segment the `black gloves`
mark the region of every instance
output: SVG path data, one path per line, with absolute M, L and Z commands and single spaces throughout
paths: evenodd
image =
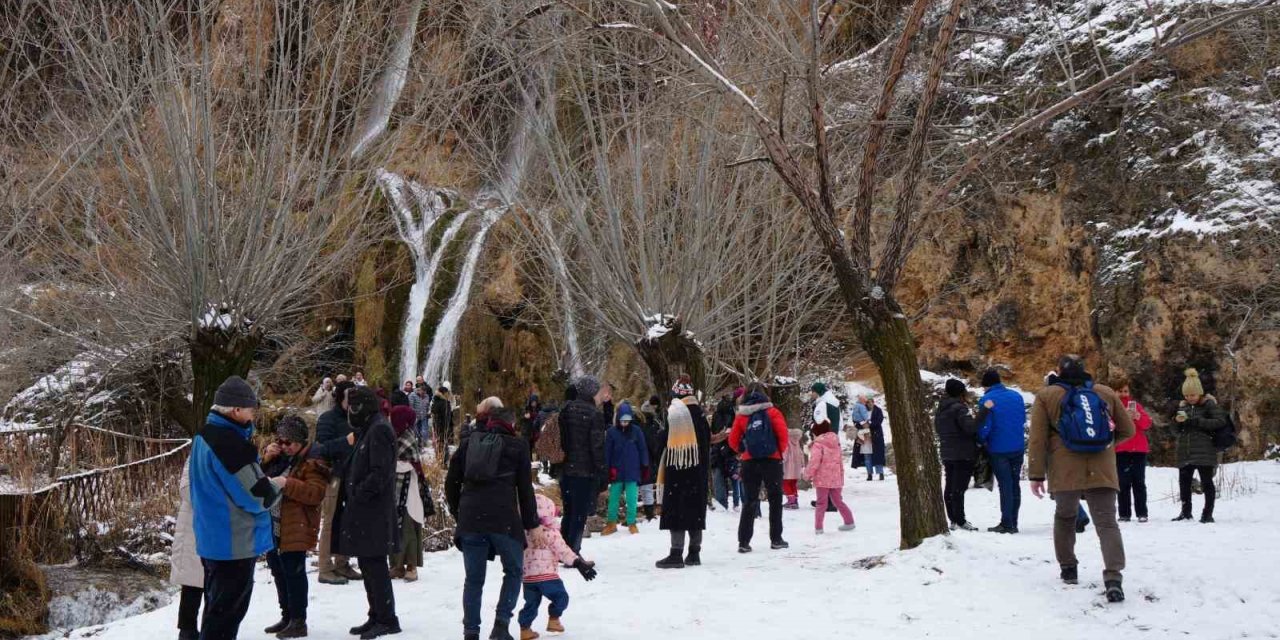
M 575 560 L 572 566 L 576 569 L 586 581 L 591 581 L 597 577 L 597 573 L 594 562 L 585 561 L 580 557 Z

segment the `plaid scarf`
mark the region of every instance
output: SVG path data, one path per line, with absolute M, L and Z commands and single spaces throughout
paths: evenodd
M 420 437 L 416 430 L 411 428 L 404 431 L 396 440 L 396 448 L 397 460 L 412 463 L 419 463 L 422 456 L 422 449 Z

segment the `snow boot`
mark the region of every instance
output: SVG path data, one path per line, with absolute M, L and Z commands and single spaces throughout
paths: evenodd
M 339 575 L 335 572 L 327 572 L 325 573 L 321 573 L 318 578 L 318 582 L 322 584 L 339 585 L 344 585 L 349 583 L 348 579 Z
M 418 576 L 417 567 L 413 567 L 411 566 L 406 569 L 404 573 L 404 578 L 405 582 L 414 582 L 418 580 Z
M 403 566 L 397 566 L 390 569 L 389 575 L 392 580 L 399 579 L 403 579 L 406 573 Z
M 635 535 L 639 534 L 639 530 L 636 524 L 630 524 L 627 528 L 630 534 Z
M 1109 603 L 1119 603 L 1125 601 L 1125 595 L 1120 581 L 1105 581 L 1105 594 L 1106 598 Z
M 1215 522 L 1214 518 L 1212 514 L 1205 512 L 1200 519 L 1200 523 L 1206 523 L 1206 524 Z
M 520 640 L 537 640 L 541 635 L 527 627 L 522 627 L 520 633 Z
M 1062 567 L 1060 571 L 1060 578 L 1065 584 L 1072 585 L 1078 585 L 1078 567 L 1074 566 L 1069 567 Z
M 372 640 L 384 636 L 398 634 L 402 631 L 397 620 L 397 622 L 391 624 L 377 623 L 360 635 L 360 640 Z M 505 640 L 514 640 L 508 635 Z
M 873 480 L 873 476 L 872 473 L 868 472 L 866 480 L 868 481 L 872 481 Z
M 751 546 L 747 543 L 740 543 L 737 551 L 741 554 L 750 553 L 752 550 Z
M 654 518 L 654 505 L 644 505 L 643 508 L 643 512 L 645 515 L 646 521 L 652 521 Z
M 509 621 L 496 621 L 488 640 L 515 640 L 508 631 Z
M 548 633 L 559 634 L 565 632 L 565 629 L 558 617 L 552 617 L 548 619 L 547 630 Z
M 608 536 L 617 533 L 618 528 L 616 523 L 608 523 L 605 527 L 601 532 L 601 536 Z
M 349 634 L 351 635 L 360 636 L 375 626 L 376 624 L 371 618 L 364 623 L 358 626 L 349 629 Z
M 684 568 L 685 564 L 682 557 L 682 550 L 673 548 L 668 556 L 658 561 L 655 566 L 661 569 L 677 569 Z
M 790 510 L 799 510 L 798 500 L 798 496 L 788 496 L 784 508 Z
M 303 638 L 308 636 L 308 628 L 305 619 L 295 619 L 290 621 L 286 627 L 285 627 L 276 634 L 277 638 L 282 639 Z
M 838 530 L 843 532 L 852 531 L 856 530 L 856 523 L 851 523 L 847 524 L 839 525 Z
M 885 480 L 885 476 L 884 473 L 879 473 L 878 475 L 878 479 L 879 481 L 883 481 Z
M 789 544 L 784 540 L 780 539 L 771 543 L 771 549 L 776 550 L 789 549 Z
M 1184 510 L 1180 515 L 1172 520 L 1173 522 L 1186 521 L 1190 521 L 1194 519 L 1189 510 Z
M 700 546 L 695 546 L 691 545 L 684 561 L 686 566 L 701 566 L 700 555 Z
M 269 634 L 274 634 L 279 632 L 286 628 L 289 625 L 290 621 L 286 616 L 282 616 L 281 620 L 274 624 L 264 628 L 263 632 Z
M 1018 531 L 1016 527 L 1008 527 L 1003 524 L 993 527 L 989 527 L 988 532 L 1003 534 L 1016 534 Z

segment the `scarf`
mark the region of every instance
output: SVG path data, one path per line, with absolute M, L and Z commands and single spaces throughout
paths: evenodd
M 661 485 L 665 484 L 665 472 L 668 467 L 679 470 L 692 468 L 699 463 L 699 447 L 691 413 L 687 403 L 696 404 L 696 398 L 690 397 L 683 400 L 674 398 L 668 408 L 667 420 L 667 447 L 660 460 L 657 484 Z

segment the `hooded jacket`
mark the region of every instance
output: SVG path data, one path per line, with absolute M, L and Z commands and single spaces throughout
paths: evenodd
M 642 468 L 651 466 L 647 444 L 641 428 L 634 421 L 627 427 L 622 427 L 621 418 L 625 415 L 634 417 L 630 404 L 623 401 L 618 410 L 618 423 L 609 429 L 607 433 L 605 452 L 606 467 L 616 471 L 615 482 L 642 482 Z
M 396 525 L 396 439 L 392 428 L 380 412 L 355 414 L 353 403 L 352 426 L 356 435 L 356 442 L 345 466 L 345 472 L 334 517 L 334 553 L 354 557 L 375 557 L 393 554 L 401 548 L 401 530 Z
M 939 438 L 942 461 L 975 461 L 978 455 L 977 438 L 978 426 L 971 414 L 968 406 L 961 398 L 946 397 L 940 402 L 934 417 L 935 432 Z
M 838 489 L 844 487 L 844 476 L 842 460 L 842 453 L 838 436 L 831 432 L 826 432 L 816 438 L 810 448 L 810 460 L 804 471 L 804 477 L 812 481 L 815 487 L 830 489 Z
M 563 539 L 557 519 L 557 510 L 555 504 L 545 496 L 539 494 L 535 497 L 539 523 L 537 527 L 526 531 L 526 547 L 524 553 L 524 583 L 544 582 L 559 579 L 558 571 L 561 564 L 570 565 L 579 558 Z
M 1175 420 L 1171 421 L 1171 428 L 1175 435 L 1177 465 L 1181 467 L 1192 466 L 1216 466 L 1218 462 L 1217 450 L 1213 443 L 1213 433 L 1228 425 L 1228 416 L 1225 410 L 1217 404 L 1216 399 L 1210 395 L 1205 395 L 1199 405 L 1192 405 L 1183 400 L 1178 409 L 1187 413 L 1187 421 L 1180 423 Z
M 210 412 L 204 427 L 194 440 L 188 466 L 195 538 L 197 554 L 204 559 L 224 561 L 253 558 L 274 548 L 270 510 L 280 497 L 280 493 L 265 475 L 259 465 L 257 451 L 250 441 L 253 431 L 252 424 L 242 426 L 215 412 Z
M 752 459 L 743 441 L 750 416 L 760 411 L 766 411 L 772 426 L 777 443 L 776 451 L 770 456 L 771 459 L 782 460 L 789 446 L 789 436 L 785 418 L 781 412 L 761 394 L 753 393 L 746 398 L 746 402 L 738 408 L 729 438 L 730 447 L 742 456 L 744 462 Z

